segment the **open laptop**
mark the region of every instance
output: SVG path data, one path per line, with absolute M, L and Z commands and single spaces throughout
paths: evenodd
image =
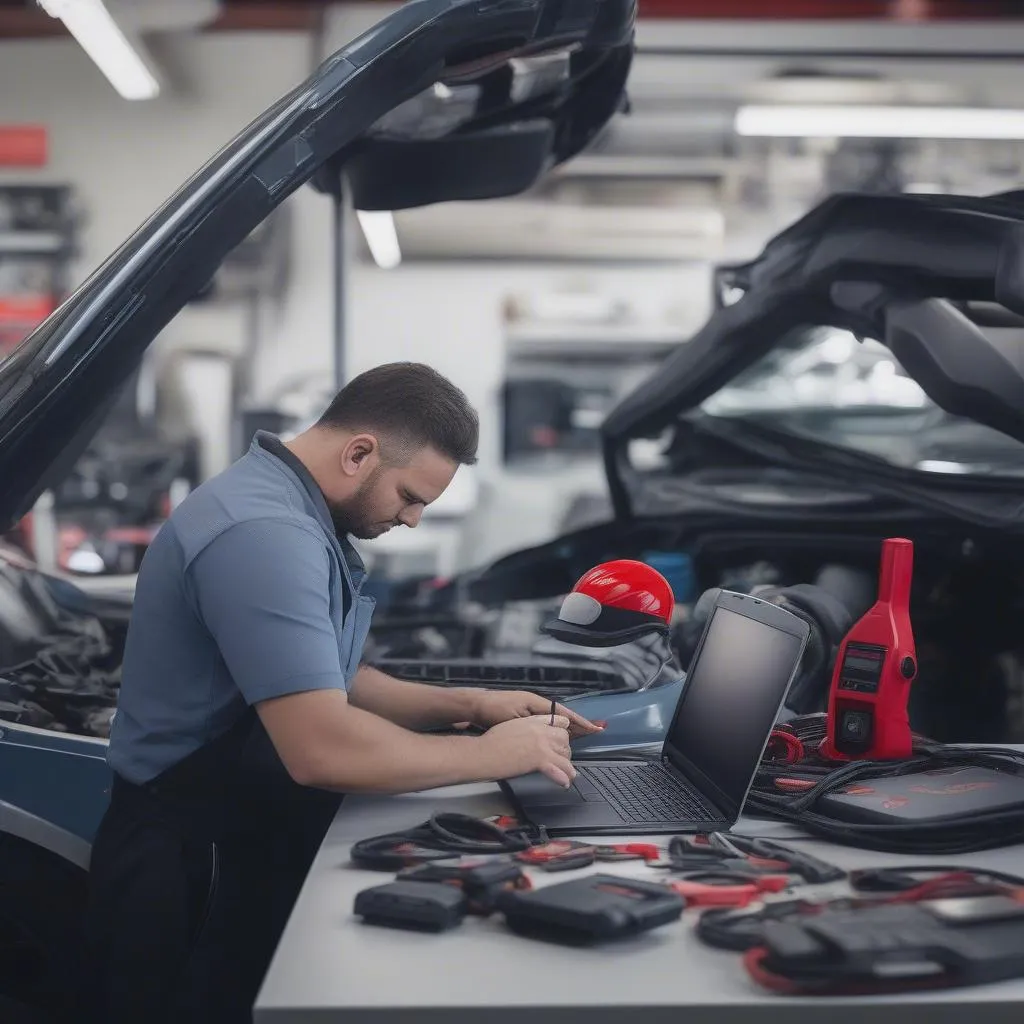
M 521 820 L 546 828 L 551 835 L 630 835 L 725 830 L 736 824 L 772 730 L 800 664 L 809 634 L 808 624 L 790 612 L 751 596 L 722 591 L 718 597 L 695 652 L 659 760 L 611 759 L 576 761 L 577 777 L 568 791 L 537 772 L 500 782 Z

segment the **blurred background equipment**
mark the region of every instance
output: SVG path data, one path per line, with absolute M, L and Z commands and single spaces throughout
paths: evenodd
M 54 311 L 71 287 L 70 262 L 75 255 L 77 223 L 73 207 L 73 189 L 68 186 L 0 184 L 0 354 L 8 352 Z
M 434 685 L 534 690 L 610 723 L 576 753 L 658 749 L 717 590 L 760 594 L 806 620 L 812 636 L 782 717 L 823 714 L 841 638 L 874 601 L 879 546 L 887 536 L 912 539 L 916 558 L 911 603 L 918 667 L 908 709 L 912 730 L 944 743 L 1024 743 L 1024 526 L 1020 498 L 1024 436 L 1024 248 L 1024 4 L 1004 0 L 640 0 L 635 53 L 565 46 L 486 61 L 475 48 L 404 88 L 397 107 L 351 92 L 316 123 L 365 119 L 361 137 L 292 192 L 291 186 L 324 155 L 314 128 L 269 151 L 261 128 L 313 69 L 399 8 L 395 3 L 231 0 L 0 0 L 0 451 L 6 459 L 0 495 L 14 520 L 0 543 L 0 862 L 0 950 L 44 947 L 38 972 L 0 968 L 0 1019 L 8 997 L 34 1008 L 66 978 L 93 832 L 108 791 L 105 753 L 137 571 L 153 536 L 181 500 L 243 453 L 259 428 L 287 438 L 313 424 L 340 385 L 368 367 L 395 360 L 425 360 L 463 389 L 480 414 L 480 456 L 424 514 L 420 527 L 359 544 L 377 606 L 365 659 L 396 675 Z M 541 631 L 586 569 L 623 557 L 645 563 L 665 577 L 675 600 L 667 636 L 587 650 Z M 249 125 L 243 188 L 220 176 L 200 204 L 166 205 L 184 182 L 210 184 Z M 83 380 L 121 382 L 117 397 L 82 388 Z M 163 225 L 157 243 L 137 249 L 152 224 Z M 562 5 L 573 25 L 590 4 Z M 130 295 L 103 290 L 131 276 Z M 117 274 L 95 274 L 112 253 Z

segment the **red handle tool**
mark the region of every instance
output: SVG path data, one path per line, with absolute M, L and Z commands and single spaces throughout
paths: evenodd
M 761 899 L 764 894 L 781 892 L 790 884 L 787 876 L 771 875 L 752 876 L 727 872 L 695 873 L 685 879 L 667 883 L 670 888 L 684 898 L 687 907 L 744 907 Z

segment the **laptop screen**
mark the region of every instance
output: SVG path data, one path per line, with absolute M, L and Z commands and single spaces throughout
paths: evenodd
M 737 809 L 741 807 L 803 649 L 799 636 L 720 606 L 713 613 L 699 656 L 691 664 L 684 690 L 667 737 L 665 754 L 684 771 L 695 768 L 710 780 Z

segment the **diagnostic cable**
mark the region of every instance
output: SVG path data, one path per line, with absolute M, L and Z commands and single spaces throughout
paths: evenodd
M 443 812 L 410 829 L 381 835 L 357 841 L 352 847 L 350 856 L 354 865 L 368 870 L 396 871 L 421 864 L 468 855 L 511 854 L 528 849 L 537 843 L 548 841 L 546 832 L 518 825 L 514 826 L 453 812 Z
M 746 812 L 789 821 L 812 834 L 839 843 L 886 852 L 933 855 L 970 853 L 1024 842 L 1024 807 L 966 812 L 952 819 L 872 824 L 841 821 L 814 811 L 815 802 L 824 794 L 862 781 L 957 767 L 984 767 L 1019 775 L 1024 774 L 1024 753 L 1000 747 L 966 748 L 932 744 L 920 746 L 918 752 L 902 762 L 854 761 L 836 767 L 811 765 L 796 770 L 791 766 L 763 766 L 747 800 Z

